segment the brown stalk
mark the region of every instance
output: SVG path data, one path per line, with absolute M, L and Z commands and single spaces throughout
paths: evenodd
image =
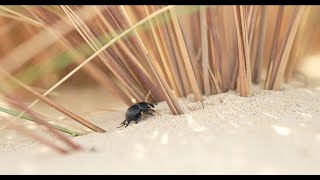
M 244 96 L 250 96 L 252 95 L 251 88 L 251 77 L 250 52 L 250 48 L 248 40 L 248 28 L 246 18 L 246 16 L 244 12 L 244 6 L 240 6 L 241 29 L 242 35 L 242 43 L 243 43 L 245 63 L 244 64 L 245 68 L 246 80 L 246 95 Z
M 253 12 L 254 6 L 252 5 L 247 5 L 249 6 L 244 6 L 245 8 L 245 14 L 247 21 L 247 22 L 249 25 L 253 17 Z
M 238 62 L 239 71 L 238 69 L 239 74 L 234 76 L 234 80 L 236 81 L 236 92 L 239 92 L 240 90 L 240 94 L 244 94 L 245 86 L 242 85 L 247 82 L 242 80 L 245 80 L 245 72 L 243 66 L 244 68 L 244 62 L 243 64 L 244 58 L 243 47 L 241 35 L 242 35 L 240 28 L 241 28 L 239 22 L 241 20 L 237 19 L 239 18 L 239 16 L 237 8 L 232 7 L 234 8 L 234 12 L 233 13 L 235 18 L 234 18 L 236 22 L 235 24 L 236 26 L 238 49 L 238 54 L 239 52 L 238 58 L 239 64 Z M 242 81 L 244 82 L 240 82 L 240 80 Z
M 202 57 L 202 61 L 203 77 L 204 91 L 206 96 L 210 95 L 211 93 L 209 77 L 209 61 L 208 42 L 208 33 L 207 20 L 207 16 L 205 7 L 201 6 L 200 9 L 200 13 L 201 31 L 201 41 Z
M 256 59 L 257 47 L 259 43 L 258 40 L 260 28 L 259 23 L 260 23 L 259 18 L 255 17 L 251 25 L 250 23 L 249 25 L 252 30 L 251 29 L 252 34 L 250 34 L 250 28 L 248 33 L 249 38 L 248 43 L 249 41 L 250 52 L 250 56 L 251 64 L 250 62 L 251 68 L 251 76 L 252 80 L 254 75 L 253 73 L 253 70 L 256 63 Z M 255 7 L 254 11 L 256 12 L 256 16 L 260 15 L 258 11 L 260 7 Z M 250 39 L 251 37 L 251 41 Z
M 149 23 L 151 27 L 151 29 L 155 43 L 159 53 L 161 59 L 164 66 L 164 69 L 169 80 L 169 82 L 171 86 L 175 92 L 178 92 L 178 90 L 175 84 L 174 80 L 173 75 L 170 70 L 170 68 L 163 49 L 160 41 L 159 36 L 156 31 L 155 26 L 154 28 L 155 23 L 151 21 L 149 21 Z M 144 7 L 147 15 L 147 17 L 150 13 L 147 7 L 145 5 Z
M 246 34 L 247 34 L 244 16 L 243 7 L 233 6 L 233 9 L 236 26 L 237 32 L 238 42 L 239 60 L 240 90 L 240 95 L 243 96 L 251 96 L 251 84 L 250 63 L 250 59 L 248 49 L 248 43 Z
M 221 74 L 222 74 L 221 69 L 221 47 L 217 34 L 217 29 L 214 28 L 214 21 L 212 16 L 211 11 L 208 11 L 208 26 L 209 34 L 209 46 L 211 50 L 211 57 L 215 74 L 214 78 L 213 76 L 214 74 L 211 75 L 212 71 L 209 67 L 210 72 L 211 70 L 210 76 L 212 76 L 215 88 L 217 92 L 218 93 L 222 93 L 221 86 L 221 82 L 220 85 L 217 79 L 222 79 Z
M 200 90 L 194 73 L 189 55 L 187 49 L 182 32 L 181 28 L 178 21 L 175 11 L 172 9 L 169 10 L 170 13 L 174 28 L 176 36 L 181 53 L 187 73 L 191 86 L 193 94 L 194 92 L 194 97 L 196 101 L 202 101 L 202 98 Z
M 198 26 L 199 18 L 200 17 L 194 16 L 198 14 L 197 11 L 195 14 L 191 14 L 189 19 L 193 19 L 193 24 L 191 24 L 190 20 L 187 19 L 183 17 L 178 17 L 177 15 L 178 24 L 179 22 L 179 27 L 181 27 L 182 36 L 187 50 L 186 52 L 188 53 L 192 67 L 196 80 L 199 89 L 202 95 L 204 92 L 204 90 L 202 74 L 202 65 L 197 63 L 195 59 L 196 58 L 196 54 L 194 50 L 195 49 L 194 47 L 198 48 L 196 49 L 201 49 L 201 44 L 196 43 L 198 42 L 202 43 L 198 35 L 194 37 L 194 34 L 200 34 L 200 28 L 195 28 L 201 26 L 200 25 Z M 198 31 L 199 29 L 199 33 L 197 33 Z
M 165 28 L 167 29 L 170 40 L 171 45 L 172 43 L 173 50 L 177 64 L 178 69 L 182 80 L 183 90 L 184 88 L 184 94 L 187 95 L 191 93 L 191 90 L 190 85 L 188 79 L 186 70 L 184 66 L 181 53 L 179 49 L 178 42 L 175 35 L 174 30 L 173 24 L 170 22 L 169 22 L 164 25 L 166 25 Z M 164 14 L 167 19 L 171 18 L 170 17 L 169 13 L 166 13 Z
M 221 93 L 222 93 L 222 92 L 214 75 L 212 71 L 210 70 L 212 69 L 208 69 L 209 73 L 210 76 L 213 82 L 216 93 L 219 93 L 217 94 Z
M 253 38 L 255 33 L 255 29 L 257 22 L 256 23 L 257 19 L 257 15 L 259 10 L 259 7 L 257 6 L 253 6 L 253 11 L 252 16 L 253 16 L 251 21 L 247 21 L 249 22 L 248 25 L 248 37 L 249 47 L 252 47 L 253 43 L 253 39 L 255 38 Z
M 110 31 L 108 27 L 107 29 L 106 23 L 108 23 L 108 22 L 104 15 L 99 11 L 93 11 L 98 14 L 99 19 L 97 19 L 98 24 L 103 34 L 105 34 L 106 37 L 110 36 L 111 33 L 113 35 L 110 37 L 114 37 L 114 32 L 110 33 L 109 33 Z M 135 80 L 134 82 L 140 87 L 144 86 L 143 85 L 140 80 L 137 74 L 134 70 L 127 61 L 121 61 L 124 65 L 125 70 L 129 72 L 130 76 Z M 126 57 L 124 52 L 120 49 L 118 45 L 113 45 L 115 46 L 110 47 L 110 54 L 112 51 L 115 55 L 113 56 L 117 56 L 120 60 L 124 60 L 128 58 L 129 57 Z M 94 5 L 93 8 L 96 8 Z
M 176 98 L 172 92 L 172 91 L 164 80 L 164 78 L 160 76 L 159 75 L 159 71 L 158 69 L 153 67 L 152 63 L 148 58 L 148 62 L 158 81 L 160 86 L 161 86 L 161 89 L 164 89 L 164 95 L 167 103 L 171 110 L 174 116 L 175 115 L 184 114 L 183 110 L 182 109 L 178 103 L 176 99 Z
M 246 81 L 247 79 L 246 88 L 246 92 L 247 90 L 246 96 L 250 96 L 252 95 L 251 88 L 251 73 L 250 56 L 250 48 L 248 40 L 248 29 L 246 21 L 246 17 L 244 14 L 244 6 L 240 6 L 240 12 L 242 31 L 242 38 L 244 51 L 245 59 L 245 63 Z
M 209 38 L 210 46 L 209 46 L 212 50 L 211 52 L 214 65 L 217 66 L 217 63 L 216 63 L 218 56 L 215 56 L 214 50 L 219 51 L 216 46 L 214 48 L 214 44 L 213 35 L 211 34 L 209 34 Z M 216 91 L 216 93 L 222 93 L 222 92 L 221 88 L 219 84 L 210 67 L 208 65 L 208 68 L 209 74 L 213 82 L 214 87 Z M 217 71 L 217 69 L 220 69 L 218 68 L 214 69 Z M 216 59 L 215 61 L 215 57 L 217 57 Z M 217 74 L 220 75 L 220 73 Z
M 147 88 L 155 94 L 159 94 L 158 90 L 155 86 L 149 74 L 141 64 L 138 59 L 134 56 L 121 39 L 117 42 L 120 47 L 125 53 L 129 58 L 128 60 L 132 60 L 127 62 L 131 64 L 131 66 L 138 75 L 143 84 L 146 85 Z M 108 30 L 112 32 L 112 37 L 116 37 L 117 35 L 115 32 L 115 31 L 112 26 L 107 22 L 109 21 L 103 21 L 105 24 Z M 160 100 L 158 96 L 157 100 Z M 131 46 L 131 43 L 128 44 Z
M 294 21 L 297 14 L 296 15 L 298 9 L 299 8 L 295 7 L 293 12 L 290 17 L 288 24 L 285 31 L 284 36 L 280 45 L 280 49 L 277 55 L 274 60 L 273 64 L 272 69 L 270 72 L 270 79 L 269 84 L 271 89 L 273 89 L 275 80 L 276 77 L 275 77 L 279 67 L 279 64 L 281 60 L 283 53 L 285 46 L 286 48 L 287 39 L 288 41 L 288 36 L 292 27 Z
M 221 49 L 226 49 L 229 51 L 225 51 L 221 50 L 222 54 L 221 57 L 220 62 L 218 61 L 221 65 L 221 79 L 219 80 L 222 91 L 224 92 L 229 88 L 233 89 L 235 86 L 236 78 L 232 79 L 234 77 L 238 77 L 238 71 L 236 67 L 232 67 L 232 65 L 237 64 L 239 60 L 237 59 L 239 58 L 237 54 L 237 43 L 234 43 L 234 38 L 237 38 L 237 34 L 233 15 L 233 7 L 231 6 L 221 6 L 220 10 L 222 11 L 221 14 L 222 24 L 220 30 L 220 34 L 221 32 L 223 36 L 224 34 L 224 39 L 220 41 L 221 43 Z M 223 59 L 228 59 L 224 62 Z M 229 78 L 231 81 L 230 85 L 229 82 Z M 218 66 L 219 68 L 219 63 Z
M 281 82 L 282 82 L 289 58 L 289 55 L 295 38 L 304 10 L 304 6 L 297 6 L 293 14 L 292 19 L 289 20 L 290 24 L 288 27 L 286 34 L 285 32 L 285 36 L 281 49 L 281 53 L 279 56 L 280 61 L 277 67 L 273 85 L 271 89 L 278 90 L 280 89 Z
M 166 98 L 166 102 L 167 102 L 174 115 L 181 114 L 183 114 L 183 112 L 180 106 L 177 101 L 176 97 L 173 95 L 172 91 L 169 87 L 164 79 L 164 75 L 163 74 L 160 70 L 160 68 L 154 68 L 154 66 L 153 62 L 155 62 L 153 52 L 149 53 L 136 30 L 134 28 L 134 35 L 137 39 L 137 41 L 142 49 L 141 50 L 143 53 L 143 57 L 144 55 L 147 60 L 147 61 L 154 72 L 155 75 L 158 80 L 160 86 L 162 87 L 163 91 L 164 94 Z M 126 12 L 126 10 L 122 7 L 123 12 L 126 18 L 126 19 L 130 25 L 131 27 L 132 25 L 132 23 Z M 151 55 L 151 59 L 150 57 Z
M 117 27 L 120 31 L 119 33 L 124 32 L 121 30 L 128 28 L 128 22 L 126 22 L 124 18 L 122 13 L 118 13 L 122 11 L 120 10 L 119 10 L 118 6 L 116 6 L 112 8 L 106 8 L 106 9 L 113 21 L 116 25 L 115 29 L 117 29 Z M 139 51 L 138 43 L 136 42 L 137 40 L 131 36 L 125 36 L 124 39 L 126 40 L 125 43 L 129 50 L 130 49 L 132 51 L 143 67 L 148 66 L 146 61 L 141 53 L 141 48 Z M 145 70 L 150 74 L 152 72 L 148 69 Z M 119 44 L 122 40 L 120 39 L 118 43 Z M 151 74 L 151 78 L 154 79 L 154 78 Z
M 260 78 L 261 70 L 262 63 L 264 59 L 266 35 L 267 17 L 267 13 L 266 8 L 267 7 L 263 6 L 261 8 L 261 18 L 259 26 L 259 31 L 257 35 L 258 39 L 256 54 L 256 55 L 252 57 L 255 59 L 255 62 L 252 73 L 253 75 L 253 82 L 258 83 L 260 82 Z
M 114 59 L 116 59 L 120 60 L 119 64 L 123 64 L 123 69 L 126 71 L 128 71 L 128 73 L 132 78 L 137 85 L 138 87 L 142 87 L 143 85 L 140 80 L 137 74 L 137 73 L 134 72 L 133 68 L 131 68 L 130 63 L 129 65 L 127 61 L 121 61 L 126 59 L 128 59 L 127 58 L 121 50 L 117 45 L 115 45 L 109 48 L 111 49 L 109 50 L 108 51 Z M 105 34 L 105 36 L 107 36 L 109 35 L 107 31 L 105 29 L 105 25 L 100 22 L 98 22 L 98 24 L 103 34 Z
M 269 64 L 267 70 L 267 74 L 265 84 L 265 89 L 272 89 L 271 84 L 271 75 L 274 64 L 275 59 L 276 55 L 277 45 L 279 40 L 279 36 L 280 32 L 282 19 L 284 10 L 284 6 L 279 6 L 279 8 L 276 22 L 274 35 L 272 43 L 271 51 L 269 60 Z
M 178 90 L 177 93 L 178 96 L 184 96 L 184 92 L 183 87 L 181 81 L 182 81 L 179 73 L 178 68 L 176 64 L 176 60 L 174 56 L 174 52 L 172 50 L 172 46 L 170 41 L 169 43 L 169 39 L 167 30 L 165 26 L 165 24 L 162 25 L 162 29 L 160 26 L 161 23 L 166 23 L 168 22 L 163 22 L 161 18 L 157 17 L 155 19 L 158 31 L 159 37 L 161 43 L 161 47 L 163 50 L 168 64 L 173 75 L 174 82 L 177 89 Z
M 152 51 L 148 51 L 146 47 L 145 42 L 142 41 L 142 38 L 135 28 L 133 31 L 133 35 L 134 43 L 138 46 L 136 46 L 141 55 L 142 55 L 143 59 L 145 59 L 150 69 L 151 67 L 151 63 L 150 65 L 149 61 L 152 61 L 152 64 L 156 70 L 160 78 L 166 78 L 165 74 L 158 61 L 155 60 L 154 54 Z M 120 6 L 122 14 L 124 15 L 124 20 L 129 26 L 133 26 L 133 23 L 126 10 L 123 6 Z M 149 90 L 157 93 L 155 94 L 164 94 L 159 91 L 161 89 L 154 88 Z M 154 73 L 150 73 L 152 74 L 154 79 L 158 79 Z M 176 101 L 175 99 L 171 99 L 171 101 Z M 163 95 L 162 95 L 162 97 L 167 97 Z M 149 17 L 150 15 L 146 16 Z M 164 100 L 166 99 L 161 99 Z M 174 107 L 169 107 L 172 108 Z
M 311 38 L 313 38 L 313 32 L 317 29 L 315 28 L 310 32 L 307 25 L 308 24 L 310 23 L 310 15 L 313 11 L 311 10 L 312 6 L 305 6 L 303 16 L 302 16 L 298 31 L 297 32 L 296 37 L 294 41 L 290 56 L 289 58 L 291 59 L 288 63 L 286 68 L 285 77 L 285 81 L 288 82 L 291 78 L 298 61 L 305 53 L 305 48 L 300 48 L 303 47 L 308 47 L 305 45 L 309 44 Z M 306 36 L 306 32 L 307 32 L 312 35 L 310 35 Z

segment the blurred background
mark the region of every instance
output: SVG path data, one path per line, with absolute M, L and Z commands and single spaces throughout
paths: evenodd
M 44 29 L 49 26 L 66 17 L 59 6 L 2 6 L 0 9 L 0 37 L 1 41 L 0 50 L 0 61 L 1 67 L 5 69 L 17 78 L 41 92 L 49 88 L 73 69 L 82 61 L 93 53 L 79 33 L 74 29 L 64 35 L 64 42 L 56 39 L 52 40 L 55 35 L 39 36 Z M 320 12 L 320 6 L 308 6 L 309 10 L 305 12 L 293 46 L 293 52 L 290 57 L 298 62 L 292 70 L 314 78 L 312 79 L 317 82 L 317 77 L 320 59 L 318 55 L 320 48 L 320 22 L 318 17 Z M 88 74 L 88 70 L 81 70 L 68 79 L 63 85 L 68 85 L 76 87 L 87 86 L 95 86 L 99 84 Z M 270 51 L 272 40 L 272 36 L 274 32 L 278 6 L 267 6 L 267 16 L 268 24 L 266 32 L 266 52 Z M 101 26 L 102 22 L 98 17 L 93 17 L 92 21 L 86 22 L 87 26 L 91 29 L 96 37 L 102 37 L 101 42 L 107 42 L 102 35 L 108 31 Z M 193 23 L 199 23 L 199 10 L 191 6 L 180 6 L 180 11 L 179 18 L 184 18 L 193 19 Z M 126 9 L 130 10 L 130 17 L 136 22 L 146 17 L 142 6 L 125 6 Z M 117 83 L 117 80 L 106 66 L 97 58 L 92 62 L 96 66 L 105 74 Z M 150 35 L 150 28 L 140 28 L 145 32 L 145 36 L 141 36 L 146 43 Z M 286 23 L 290 14 L 290 9 L 284 12 L 283 19 L 283 23 Z M 193 29 L 191 21 L 187 21 L 183 25 L 185 29 Z M 105 6 L 110 9 L 110 13 L 114 13 L 120 7 L 114 6 Z M 22 91 L 16 94 L 26 99 L 29 94 Z M 121 32 L 126 28 L 123 24 L 119 24 L 117 30 Z M 93 12 L 96 7 L 91 6 L 88 10 L 85 16 Z M 196 33 L 191 35 L 190 39 L 197 44 Z M 44 48 L 41 43 L 46 43 L 46 41 L 50 41 L 48 46 Z M 156 51 L 156 46 L 150 45 L 151 50 Z M 102 11 L 102 15 L 108 16 L 107 11 Z M 74 11 L 81 7 L 76 6 L 72 6 Z M 42 40 L 34 41 L 37 36 Z M 20 56 L 26 56 L 26 58 L 16 58 Z M 269 54 L 265 53 L 265 60 Z M 286 26 L 282 26 L 283 32 Z M 38 42 L 41 44 L 35 44 L 32 42 Z M 269 62 L 266 60 L 265 65 Z M 113 24 L 112 26 L 118 26 Z

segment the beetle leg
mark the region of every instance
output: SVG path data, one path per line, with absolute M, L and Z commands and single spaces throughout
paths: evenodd
M 137 124 L 139 120 L 140 121 L 141 120 L 141 116 L 140 116 L 136 119 L 135 120 L 136 125 Z
M 132 120 L 135 122 L 136 125 L 138 121 L 138 118 L 136 118 Z
M 127 120 L 125 120 L 120 124 L 121 125 L 116 128 L 119 128 L 125 125 L 125 124 Z
M 119 126 L 115 128 L 119 128 L 125 125 L 123 124 L 122 124 Z
M 148 112 L 144 112 L 144 114 L 148 114 L 152 116 L 155 114 L 153 114 Z
M 126 125 L 125 128 L 129 125 L 131 121 L 130 121 L 129 122 L 128 121 Z
M 126 123 L 125 129 L 131 122 L 131 121 L 135 120 L 131 118 L 132 119 L 127 120 L 127 125 Z

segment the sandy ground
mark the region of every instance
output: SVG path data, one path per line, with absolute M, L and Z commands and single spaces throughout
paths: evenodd
M 64 156 L 57 154 L 42 145 L 21 136 L 19 142 L 11 136 L 6 138 L 0 134 L 2 138 L 0 149 L 0 174 L 7 174 L 248 174 L 318 174 L 320 170 L 320 88 L 303 88 L 287 86 L 281 91 L 265 91 L 255 87 L 253 97 L 244 98 L 233 92 L 206 97 L 202 104 L 190 101 L 190 97 L 179 101 L 186 113 L 179 116 L 172 116 L 165 102 L 155 106 L 162 116 L 146 116 L 137 124 L 132 123 L 126 129 L 115 129 L 124 118 L 125 106 L 120 103 L 111 105 L 102 98 L 100 103 L 95 102 L 89 97 L 73 98 L 75 103 L 82 98 L 86 99 L 93 104 L 82 105 L 80 108 L 65 104 L 70 109 L 83 112 L 98 109 L 101 104 L 108 108 L 116 107 L 121 111 L 102 112 L 87 115 L 90 120 L 108 130 L 105 134 L 93 133 L 75 138 L 73 139 L 87 149 L 87 151 Z M 40 105 L 38 109 L 47 112 Z M 87 95 L 89 90 L 83 90 Z M 110 101 L 117 103 L 114 99 Z M 93 109 L 88 109 L 89 105 Z M 93 147 L 94 151 L 90 151 Z

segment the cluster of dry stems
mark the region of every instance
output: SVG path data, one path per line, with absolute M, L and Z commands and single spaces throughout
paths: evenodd
M 16 108 L 22 111 L 20 115 L 7 122 L 13 127 L 17 127 L 15 120 L 25 113 L 32 114 L 37 117 L 35 121 L 43 125 L 73 149 L 82 149 L 62 134 L 46 124 L 31 108 L 39 101 L 43 102 L 90 129 L 97 132 L 106 132 L 103 129 L 50 100 L 47 96 L 81 69 L 84 75 L 93 79 L 109 92 L 115 95 L 129 106 L 135 102 L 144 101 L 147 94 L 151 91 L 150 102 L 166 101 L 174 115 L 184 114 L 178 102 L 177 97 L 184 97 L 192 93 L 195 101 L 203 101 L 201 97 L 225 92 L 229 90 L 237 90 L 241 96 L 251 96 L 251 84 L 263 81 L 265 89 L 278 90 L 284 78 L 289 80 L 292 75 L 298 54 L 293 50 L 295 41 L 302 39 L 303 23 L 310 10 L 308 6 L 198 6 L 63 6 L 0 6 L 0 24 L 6 26 L 1 26 L 0 32 L 1 44 L 0 53 L 1 57 L 0 66 L 0 89 L 3 97 L 11 99 L 11 104 Z M 14 98 L 15 92 L 22 89 L 38 99 L 28 106 L 23 104 L 19 98 Z M 65 149 L 61 149 L 25 129 L 22 130 L 61 152 L 69 152 Z M 50 88 L 41 94 L 30 86 L 39 83 L 48 86 L 49 81 Z M 30 77 L 37 72 L 37 77 Z

